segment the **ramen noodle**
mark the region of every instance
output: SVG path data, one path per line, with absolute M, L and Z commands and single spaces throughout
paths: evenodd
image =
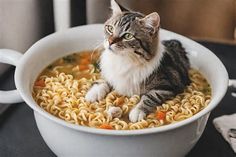
M 156 111 L 148 115 L 145 119 L 135 123 L 130 122 L 128 119 L 128 115 L 130 111 L 140 100 L 140 95 L 134 95 L 130 97 L 120 95 L 114 91 L 112 91 L 103 99 L 94 103 L 90 103 L 85 100 L 85 95 L 92 85 L 94 81 L 101 79 L 99 67 L 97 61 L 99 57 L 99 53 L 81 52 L 64 57 L 56 61 L 50 65 L 40 74 L 35 83 L 33 89 L 33 96 L 38 105 L 46 111 L 57 117 L 74 124 L 104 129 L 125 130 L 131 130 L 147 128 L 157 127 L 178 122 L 188 118 L 196 114 L 207 106 L 211 99 L 211 90 L 209 85 L 205 78 L 196 70 L 192 69 L 188 72 L 191 80 L 191 85 L 187 86 L 183 93 L 179 94 L 174 98 L 165 102 L 160 106 L 156 107 Z M 120 118 L 113 118 L 106 113 L 111 106 L 121 107 L 122 115 Z

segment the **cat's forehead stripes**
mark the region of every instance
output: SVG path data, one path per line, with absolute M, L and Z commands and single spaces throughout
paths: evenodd
M 128 13 L 124 13 L 123 16 L 119 19 L 118 26 L 122 27 L 122 26 L 126 25 L 126 24 L 131 22 L 135 20 L 136 17 L 140 17 L 138 18 L 144 17 L 140 14 L 138 13 L 134 13 L 126 12 Z
M 128 13 L 124 13 L 119 19 L 120 20 L 115 21 L 115 25 L 124 31 L 127 31 L 129 29 L 130 25 L 135 19 L 137 17 L 142 18 L 143 16 L 142 14 L 138 13 L 134 13 L 126 12 Z

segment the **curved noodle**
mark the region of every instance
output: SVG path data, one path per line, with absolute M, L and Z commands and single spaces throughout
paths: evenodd
M 88 70 L 80 71 L 79 65 L 71 66 L 70 67 L 68 62 L 66 66 L 66 71 L 70 70 L 71 73 L 63 71 L 63 65 L 57 65 L 51 70 L 50 74 L 42 73 L 37 80 L 43 80 L 46 86 L 34 86 L 33 92 L 33 96 L 36 102 L 45 110 L 53 115 L 58 117 L 70 123 L 78 124 L 79 125 L 100 128 L 101 125 L 106 124 L 117 130 L 129 130 L 149 128 L 156 127 L 180 121 L 190 117 L 202 110 L 209 104 L 211 97 L 211 91 L 209 85 L 205 79 L 197 70 L 192 69 L 188 72 L 192 82 L 189 86 L 187 86 L 183 93 L 179 94 L 173 99 L 167 101 L 160 106 L 157 107 L 157 111 L 162 111 L 165 115 L 164 119 L 158 119 L 156 112 L 147 115 L 146 119 L 132 124 L 128 119 L 128 115 L 130 111 L 140 100 L 140 96 L 136 95 L 130 97 L 122 96 L 114 91 L 110 92 L 104 99 L 93 103 L 86 102 L 85 97 L 86 93 L 92 85 L 94 81 L 101 79 L 99 71 L 90 63 Z M 123 113 L 121 118 L 112 118 L 108 116 L 107 111 L 111 106 L 115 106 L 120 107 Z M 88 77 L 77 77 L 84 75 Z

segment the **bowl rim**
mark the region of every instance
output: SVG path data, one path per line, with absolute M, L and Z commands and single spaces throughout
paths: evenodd
M 215 54 L 211 51 L 205 47 L 198 43 L 188 38 L 173 32 L 163 29 L 160 30 L 170 34 L 189 41 L 202 48 L 206 51 L 211 54 L 214 59 L 218 64 L 223 73 L 224 77 L 222 85 L 221 84 L 222 89 L 221 93 L 212 99 L 208 106 L 196 114 L 191 117 L 181 121 L 175 123 L 162 126 L 158 127 L 141 129 L 137 130 L 111 130 L 101 129 L 78 125 L 69 123 L 51 114 L 44 110 L 39 106 L 38 106 L 36 102 L 31 100 L 30 97 L 25 94 L 21 89 L 23 85 L 21 83 L 17 78 L 21 77 L 24 70 L 24 62 L 29 56 L 33 54 L 38 45 L 39 45 L 46 40 L 50 41 L 59 36 L 64 36 L 70 32 L 79 31 L 85 29 L 92 29 L 96 27 L 102 28 L 103 24 L 92 24 L 90 25 L 85 25 L 72 28 L 60 32 L 56 32 L 45 37 L 38 41 L 29 48 L 20 60 L 16 68 L 15 77 L 15 81 L 16 87 L 20 93 L 21 96 L 28 106 L 29 106 L 36 112 L 43 116 L 43 117 L 63 126 L 79 131 L 96 134 L 105 135 L 121 136 L 140 135 L 158 133 L 175 129 L 182 127 L 193 122 L 207 114 L 211 112 L 219 103 L 224 96 L 227 90 L 228 84 L 228 74 L 223 64 Z

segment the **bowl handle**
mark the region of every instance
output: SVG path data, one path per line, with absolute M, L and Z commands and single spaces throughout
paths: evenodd
M 229 79 L 229 87 L 233 88 L 231 95 L 234 97 L 236 97 L 236 79 Z
M 0 49 L 0 63 L 10 64 L 13 65 L 17 66 L 18 63 L 20 59 L 23 55 L 19 52 L 13 50 L 7 49 Z M 13 90 L 5 91 L 0 90 L 0 103 L 7 104 L 9 104 L 23 102 L 23 100 L 20 95 L 18 91 L 17 90 Z

